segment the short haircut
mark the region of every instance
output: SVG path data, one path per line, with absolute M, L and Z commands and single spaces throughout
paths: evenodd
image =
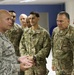
M 36 16 L 36 17 L 40 17 L 39 13 L 37 12 L 32 11 L 32 12 L 29 13 Z
M 65 11 L 62 11 L 57 14 L 59 15 L 63 15 L 64 14 L 70 21 L 70 17 L 69 14 Z
M 9 12 L 13 12 L 16 13 L 14 10 L 9 10 Z

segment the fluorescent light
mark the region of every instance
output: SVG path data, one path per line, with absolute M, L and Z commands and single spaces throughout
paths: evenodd
M 22 0 L 20 1 L 21 3 L 26 2 L 32 2 L 37 0 Z

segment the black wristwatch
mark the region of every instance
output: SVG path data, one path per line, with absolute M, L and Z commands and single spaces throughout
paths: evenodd
M 33 58 L 34 62 L 36 62 L 36 57 L 34 55 Z

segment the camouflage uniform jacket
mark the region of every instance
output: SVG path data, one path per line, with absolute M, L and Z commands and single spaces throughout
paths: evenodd
M 14 48 L 10 41 L 9 42 L 8 38 L 6 38 L 4 34 L 0 33 L 0 75 L 18 75 L 18 71 L 20 71 L 20 66 L 21 65 L 17 64 L 17 57 L 16 57 Z
M 11 30 L 6 31 L 6 36 L 9 38 L 13 45 L 15 49 L 16 55 L 19 56 L 20 56 L 19 51 L 19 44 L 21 37 L 21 36 L 23 32 L 22 28 L 18 25 L 15 23 L 14 24 L 13 28 L 9 29 Z
M 53 34 L 52 34 L 52 54 L 53 54 L 53 62 L 52 63 L 53 63 L 53 65 L 55 65 L 57 67 L 58 70 L 60 68 L 61 70 L 64 70 L 70 72 L 72 71 L 72 66 L 74 66 L 73 64 L 74 64 L 74 48 L 73 47 L 74 47 L 74 27 L 70 26 L 67 29 L 61 31 L 61 30 L 59 30 L 59 28 L 57 27 L 53 30 Z M 74 68 L 74 67 L 73 67 Z
M 21 56 L 24 55 L 29 55 L 33 56 L 33 54 L 36 58 L 36 65 L 39 65 L 39 66 L 43 65 L 45 68 L 46 64 L 46 56 L 47 58 L 50 52 L 51 46 L 51 42 L 49 33 L 43 28 L 39 26 L 40 27 L 36 30 L 32 30 L 32 28 L 29 28 L 25 30 L 24 31 L 23 35 L 21 39 L 19 48 Z M 40 73 L 46 74 L 44 73 L 45 71 L 45 69 L 41 67 L 43 70 L 44 71 L 42 71 L 36 66 L 37 67 L 33 70 L 37 71 L 37 70 L 41 71 Z

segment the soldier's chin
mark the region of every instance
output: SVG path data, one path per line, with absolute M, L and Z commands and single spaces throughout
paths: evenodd
M 11 29 L 12 28 L 8 28 L 4 31 L 6 32 L 6 31 Z
M 34 26 L 34 24 L 31 24 L 31 26 Z
M 8 28 L 8 30 L 12 28 L 13 26 L 14 25 L 10 25 Z
M 61 31 L 63 28 L 59 26 L 58 26 Z

